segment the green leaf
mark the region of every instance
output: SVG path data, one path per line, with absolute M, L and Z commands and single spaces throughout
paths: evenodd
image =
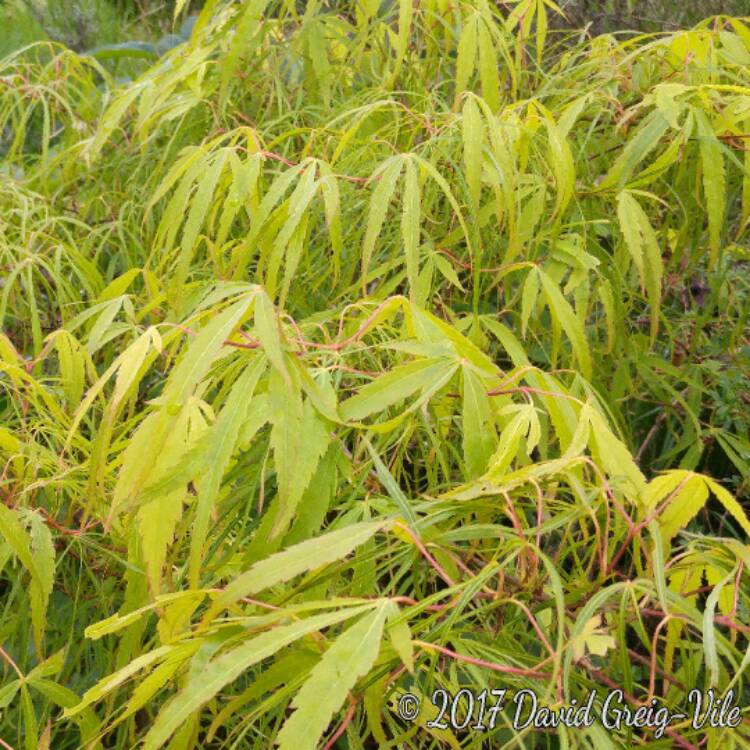
M 336 711 L 343 705 L 349 692 L 360 677 L 364 676 L 372 667 L 379 653 L 383 629 L 386 620 L 396 606 L 387 600 L 377 605 L 373 611 L 363 616 L 338 637 L 319 662 L 312 670 L 308 678 L 291 703 L 293 711 L 277 736 L 277 742 L 281 750 L 314 750 Z
M 700 475 L 681 470 L 676 470 L 653 480 L 649 487 L 648 498 L 648 504 L 652 506 L 660 504 L 665 499 L 671 495 L 669 502 L 658 518 L 658 522 L 665 544 L 669 542 L 681 529 L 685 528 L 688 524 L 704 506 L 709 494 L 705 481 Z M 678 485 L 673 486 L 676 480 Z
M 669 128 L 669 124 L 659 110 L 653 110 L 642 121 L 620 155 L 610 169 L 600 186 L 601 189 L 616 187 L 624 187 L 630 180 L 635 170 L 652 150 L 656 148 L 661 138 Z
M 160 496 L 142 505 L 137 512 L 137 523 L 142 542 L 142 552 L 146 566 L 150 584 L 154 597 L 161 592 L 161 586 L 162 574 L 169 544 L 173 541 L 175 528 L 182 515 L 183 501 L 187 492 L 183 489 L 179 489 L 171 493 Z
M 487 476 L 494 479 L 499 479 L 505 476 L 509 467 L 520 449 L 522 440 L 528 435 L 531 424 L 528 408 L 522 407 L 503 429 L 494 452 L 489 461 L 489 468 L 487 472 Z M 534 409 L 533 405 L 528 407 Z
M 540 284 L 540 277 L 536 268 L 532 268 L 527 275 L 524 284 L 522 292 L 521 323 L 521 336 L 525 338 L 526 336 L 529 321 L 538 299 Z
M 398 620 L 388 625 L 388 634 L 394 649 L 410 673 L 414 673 L 414 650 L 410 628 L 406 620 Z
M 732 574 L 729 574 L 711 591 L 707 598 L 702 621 L 703 647 L 706 669 L 708 673 L 708 686 L 715 689 L 718 684 L 720 668 L 718 654 L 716 646 L 716 637 L 717 629 L 715 621 L 715 612 L 722 589 L 732 578 Z
M 8 682 L 1 687 L 0 688 L 0 710 L 4 709 L 11 704 L 11 703 L 15 698 L 22 684 L 21 679 L 16 679 Z
M 171 287 L 176 299 L 175 305 L 178 309 L 181 303 L 184 285 L 188 275 L 198 236 L 207 216 L 216 187 L 218 181 L 226 165 L 229 153 L 227 149 L 222 149 L 214 157 L 209 167 L 204 170 L 197 184 L 197 188 L 190 204 L 190 209 L 184 226 L 176 272 Z
M 241 7 L 241 16 L 227 52 L 222 62 L 219 97 L 220 107 L 223 111 L 227 101 L 230 85 L 237 72 L 238 66 L 242 58 L 252 59 L 261 40 L 264 23 L 263 14 L 269 0 L 250 0 Z
M 71 409 L 77 407 L 81 400 L 85 384 L 85 361 L 81 345 L 75 337 L 67 331 L 61 330 L 54 334 L 54 340 L 60 363 L 61 384 L 64 390 L 68 406 Z
M 191 453 L 207 426 L 200 400 L 192 396 L 182 406 L 166 405 L 146 417 L 126 447 L 110 508 L 108 521 L 115 519 L 124 511 L 141 502 L 154 500 L 167 493 L 153 490 L 171 483 L 168 493 L 187 490 L 180 475 L 183 462 L 192 458 Z M 176 484 L 171 482 L 171 478 L 176 478 Z
M 312 65 L 313 73 L 318 84 L 324 102 L 329 106 L 331 97 L 331 84 L 333 76 L 332 68 L 327 53 L 327 44 L 325 34 L 326 29 L 324 22 L 317 18 L 306 22 L 304 31 L 308 52 Z
M 372 459 L 378 479 L 385 489 L 388 495 L 394 502 L 399 509 L 402 516 L 411 527 L 415 526 L 417 522 L 417 518 L 412 508 L 410 503 L 391 473 L 367 438 L 363 436 L 362 439 Z
M 722 230 L 724 225 L 726 197 L 726 180 L 723 150 L 722 145 L 716 137 L 706 116 L 702 111 L 696 110 L 695 114 L 700 142 L 701 166 L 704 192 L 706 200 L 710 247 L 710 256 L 709 267 L 715 266 L 720 252 Z
M 263 347 L 264 352 L 273 366 L 284 378 L 287 383 L 291 383 L 285 361 L 282 346 L 282 339 L 276 314 L 271 300 L 264 291 L 260 291 L 256 298 L 254 320 L 256 333 Z
M 477 33 L 478 17 L 476 15 L 467 20 L 461 32 L 458 45 L 456 68 L 456 96 L 468 88 L 468 84 L 474 69 L 477 53 Z
M 581 659 L 586 652 L 597 656 L 606 656 L 607 652 L 616 647 L 616 641 L 607 631 L 602 625 L 602 620 L 601 615 L 593 615 L 583 626 L 582 630 L 571 643 L 573 654 L 573 658 L 576 662 Z
M 401 229 L 404 245 L 404 250 L 411 297 L 414 297 L 417 284 L 417 278 L 419 270 L 419 242 L 421 201 L 417 170 L 413 160 L 407 158 L 405 166 L 402 221 Z
M 41 654 L 41 641 L 45 630 L 47 604 L 52 587 L 54 564 L 54 550 L 49 532 L 45 526 L 33 525 L 31 535 L 24 529 L 16 513 L 0 503 L 0 536 L 2 536 L 31 576 L 31 584 L 29 590 L 33 633 L 37 650 Z M 43 523 L 38 518 L 39 524 Z
M 241 644 L 223 653 L 209 662 L 201 672 L 199 680 L 191 682 L 160 711 L 146 735 L 143 744 L 143 750 L 158 750 L 190 715 L 208 701 L 227 684 L 234 681 L 251 667 L 272 655 L 305 635 L 316 632 L 362 613 L 375 605 L 368 604 L 310 617 L 249 638 Z
M 243 597 L 254 595 L 267 588 L 289 580 L 305 572 L 345 557 L 385 527 L 386 523 L 382 521 L 353 524 L 300 543 L 258 562 L 229 584 L 214 602 L 206 616 L 207 620 Z
M 118 97 L 108 106 L 97 127 L 96 134 L 87 151 L 88 158 L 93 161 L 98 157 L 105 144 L 119 124 L 125 114 L 148 84 L 147 80 L 139 84 L 135 84 L 120 92 Z
M 151 42 L 132 41 L 119 43 L 98 46 L 84 53 L 99 60 L 115 59 L 132 57 L 133 58 L 142 58 L 148 60 L 155 60 L 158 56 L 155 46 Z
M 446 371 L 446 360 L 441 358 L 424 358 L 395 368 L 361 388 L 358 393 L 345 401 L 340 410 L 342 418 L 346 421 L 358 421 L 375 413 L 381 413 L 391 406 L 411 396 L 416 392 L 432 385 L 437 377 Z
M 500 108 L 501 101 L 500 96 L 501 86 L 498 71 L 498 55 L 492 42 L 492 37 L 486 24 L 478 21 L 478 38 L 477 42 L 479 57 L 479 68 L 482 96 L 495 114 Z
M 235 328 L 248 313 L 255 297 L 255 293 L 243 295 L 241 299 L 220 313 L 215 315 L 211 319 L 201 330 L 173 370 L 165 388 L 162 400 L 165 405 L 182 405 L 211 367 L 213 359 L 222 347 L 224 342 Z
M 592 374 L 592 363 L 588 345 L 582 324 L 570 305 L 560 291 L 557 285 L 542 269 L 538 269 L 540 278 L 551 314 L 558 321 L 570 340 L 574 354 L 585 378 L 590 379 Z
M 703 478 L 709 488 L 719 501 L 746 533 L 750 537 L 750 521 L 739 502 L 720 484 L 711 478 L 704 476 Z
M 165 645 L 137 657 L 124 667 L 113 674 L 101 680 L 91 688 L 86 691 L 79 702 L 75 705 L 66 709 L 62 715 L 67 718 L 79 713 L 92 704 L 100 700 L 143 669 L 162 659 L 171 653 L 176 647 Z
M 626 246 L 638 271 L 642 287 L 646 288 L 651 309 L 651 341 L 655 341 L 658 330 L 661 301 L 661 283 L 663 268 L 661 253 L 656 235 L 647 216 L 630 191 L 621 191 L 618 196 L 618 217 L 621 229 L 625 238 Z
M 256 386 L 266 366 L 265 359 L 258 357 L 246 367 L 233 386 L 226 401 L 213 426 L 201 441 L 201 448 L 205 448 L 205 452 L 201 457 L 201 464 L 207 468 L 201 476 L 197 485 L 198 498 L 196 503 L 195 518 L 191 532 L 189 563 L 189 580 L 192 588 L 198 588 L 203 549 L 208 532 L 210 514 L 219 492 L 221 481 L 237 444 L 242 426 L 246 421 Z
M 495 431 L 491 408 L 486 386 L 479 376 L 474 373 L 470 367 L 463 366 L 463 451 L 466 467 L 465 474 L 467 480 L 482 475 L 487 467 L 488 460 L 492 453 L 495 440 Z
M 372 175 L 371 179 L 378 179 L 377 184 L 371 199 L 365 236 L 362 247 L 362 264 L 363 293 L 366 293 L 365 284 L 375 244 L 380 234 L 393 193 L 405 160 L 400 156 L 394 156 L 389 159 Z
M 39 740 L 38 723 L 36 718 L 36 714 L 29 689 L 26 684 L 21 684 L 21 714 L 23 718 L 24 730 L 24 740 L 26 750 L 39 750 Z
M 628 496 L 636 500 L 641 499 L 646 489 L 646 480 L 642 473 L 635 463 L 630 452 L 625 444 L 616 437 L 600 413 L 588 403 L 582 408 L 579 420 L 587 419 L 591 427 L 589 438 L 592 454 L 598 465 L 602 467 L 607 474 L 613 486 L 624 490 Z
M 474 211 L 479 211 L 482 171 L 482 155 L 485 139 L 484 127 L 479 109 L 473 96 L 467 96 L 462 113 L 462 129 L 464 160 L 468 190 Z
M 250 231 L 244 241 L 236 249 L 233 255 L 234 275 L 235 279 L 242 279 L 246 273 L 249 261 L 256 248 L 260 235 L 266 228 L 273 211 L 293 182 L 299 177 L 300 171 L 305 168 L 302 164 L 292 167 L 281 173 L 272 184 L 257 208 L 253 213 Z
M 271 536 L 275 538 L 284 533 L 293 517 L 299 502 L 313 475 L 318 462 L 325 452 L 330 441 L 328 430 L 309 400 L 303 402 L 301 392 L 297 387 L 287 386 L 278 374 L 272 373 L 269 380 L 268 401 L 270 419 L 272 426 L 270 441 L 273 448 L 280 502 L 280 511 L 275 521 Z
M 313 163 L 306 167 L 289 199 L 287 217 L 273 244 L 273 249 L 270 257 L 266 274 L 266 284 L 269 294 L 274 295 L 277 287 L 277 278 L 282 259 L 286 256 L 286 263 L 279 298 L 280 305 L 284 305 L 293 279 L 299 263 L 301 247 L 307 222 L 306 212 L 321 184 L 315 180 L 317 166 Z
M 566 209 L 574 193 L 575 187 L 575 167 L 572 152 L 566 138 L 562 135 L 550 113 L 546 113 L 545 120 L 550 150 L 549 157 L 556 182 L 557 192 L 554 214 L 559 215 Z
M 31 512 L 27 515 L 30 527 L 30 551 L 33 556 L 36 575 L 32 577 L 29 593 L 32 609 L 32 622 L 38 654 L 42 654 L 42 642 L 46 626 L 46 619 L 49 600 L 52 593 L 54 582 L 56 554 L 52 534 L 50 529 L 37 512 Z

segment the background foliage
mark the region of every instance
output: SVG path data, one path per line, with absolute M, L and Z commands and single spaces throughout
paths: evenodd
M 583 27 L 589 24 L 595 33 L 603 31 L 613 32 L 629 30 L 656 32 L 685 28 L 699 22 L 712 15 L 745 15 L 748 10 L 745 0 L 691 0 L 684 2 L 673 0 L 564 0 L 559 5 L 566 15 L 567 23 L 575 27 Z
M 633 706 L 657 698 L 683 707 L 690 687 L 734 689 L 740 706 L 750 705 L 748 494 L 748 222 L 750 218 L 750 23 L 723 15 L 667 35 L 593 36 L 563 29 L 553 2 L 308 3 L 212 0 L 195 16 L 178 1 L 168 30 L 141 20 L 137 36 L 101 38 L 77 51 L 47 40 L 17 49 L 0 61 L 0 412 L 1 740 L 11 748 L 456 747 L 748 747 L 748 722 L 731 731 L 674 726 L 660 742 L 646 731 L 513 732 L 507 711 L 491 733 L 441 731 L 399 721 L 393 707 L 405 689 L 428 698 L 435 688 L 534 687 L 550 705 L 621 686 Z

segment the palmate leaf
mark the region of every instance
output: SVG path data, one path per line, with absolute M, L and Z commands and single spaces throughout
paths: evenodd
M 540 275 L 533 269 L 527 274 L 522 291 L 521 322 L 521 335 L 525 338 L 528 327 L 528 323 L 535 308 L 538 300 L 540 284 Z
M 377 184 L 372 195 L 365 236 L 361 252 L 362 258 L 361 262 L 363 283 L 363 292 L 369 268 L 375 245 L 382 228 L 389 205 L 404 164 L 404 159 L 400 156 L 393 156 L 386 162 L 373 174 L 371 179 L 377 179 Z
M 573 155 L 567 140 L 560 131 L 551 113 L 536 103 L 543 112 L 550 150 L 549 157 L 556 183 L 557 193 L 554 210 L 557 215 L 564 211 L 573 196 L 575 187 L 575 169 Z
M 724 222 L 726 195 L 726 182 L 723 149 L 704 113 L 700 111 L 695 111 L 697 126 L 697 132 L 700 139 L 700 148 L 703 185 L 706 202 L 709 234 L 710 252 L 710 267 L 715 266 L 719 256 L 722 230 Z
M 462 113 L 462 130 L 464 158 L 468 191 L 475 211 L 479 209 L 479 203 L 481 188 L 483 149 L 485 137 L 484 126 L 478 106 L 473 96 L 467 96 Z
M 669 123 L 657 108 L 647 115 L 641 122 L 621 153 L 615 161 L 599 187 L 601 188 L 624 187 L 631 179 L 635 170 L 658 145 L 662 136 L 668 131 Z
M 185 489 L 179 489 L 170 493 L 164 494 L 142 505 L 137 512 L 137 521 L 143 547 L 143 552 L 152 591 L 154 595 L 160 594 L 162 573 L 166 557 L 168 547 L 173 540 L 175 528 L 182 515 L 184 501 L 187 493 Z
M 363 441 L 372 459 L 376 474 L 379 480 L 386 492 L 393 501 L 399 510 L 401 515 L 411 526 L 415 526 L 417 522 L 417 518 L 413 510 L 409 501 L 389 470 L 369 441 L 365 437 Z
M 574 354 L 584 377 L 591 378 L 592 370 L 592 362 L 589 348 L 582 324 L 554 281 L 541 269 L 537 269 L 549 309 L 554 319 L 558 321 L 570 340 Z
M 249 0 L 243 7 L 236 33 L 224 58 L 221 74 L 221 84 L 219 94 L 219 101 L 222 111 L 226 105 L 228 94 L 239 64 L 242 59 L 252 59 L 256 49 L 261 42 L 264 25 L 263 11 L 268 4 L 268 0 Z
M 500 96 L 501 86 L 498 73 L 497 54 L 490 31 L 485 23 L 478 22 L 478 40 L 479 69 L 481 84 L 482 96 L 494 113 L 500 108 Z
M 490 479 L 497 479 L 502 478 L 521 447 L 521 442 L 531 433 L 533 406 L 529 405 L 518 409 L 516 414 L 504 428 L 501 433 L 493 454 L 489 460 L 487 475 Z
M 418 391 L 432 386 L 440 376 L 444 376 L 447 370 L 451 370 L 453 365 L 440 358 L 424 358 L 396 368 L 362 387 L 357 394 L 346 400 L 341 406 L 341 416 L 346 421 L 358 421 L 377 412 L 383 412 L 389 407 L 411 396 Z
M 248 365 L 233 386 L 225 404 L 215 422 L 202 441 L 206 448 L 200 455 L 200 463 L 207 468 L 200 478 L 197 487 L 198 496 L 195 517 L 192 530 L 189 563 L 189 576 L 192 588 L 198 587 L 204 545 L 208 532 L 210 514 L 219 492 L 221 481 L 233 454 L 243 425 L 246 421 L 251 405 L 256 406 L 252 399 L 257 383 L 265 368 L 266 364 L 263 358 L 258 357 Z
M 239 300 L 219 314 L 215 314 L 189 345 L 184 355 L 174 369 L 164 390 L 163 403 L 168 406 L 182 404 L 208 371 L 211 366 L 213 359 L 236 326 L 250 313 L 255 296 L 255 292 L 243 295 Z
M 471 76 L 474 70 L 477 53 L 477 29 L 479 21 L 479 16 L 475 15 L 465 21 L 460 35 L 457 52 L 456 75 L 456 96 L 466 90 Z
M 92 447 L 90 487 L 93 489 L 96 483 L 103 484 L 112 432 L 117 418 L 123 408 L 128 397 L 137 387 L 138 383 L 161 349 L 161 338 L 155 328 L 151 327 L 146 331 L 122 353 L 118 359 L 114 389 Z M 91 390 L 96 392 L 96 387 Z
M 85 361 L 81 345 L 73 335 L 67 331 L 59 331 L 53 338 L 60 362 L 61 380 L 65 391 L 68 409 L 72 411 L 81 401 L 85 384 Z
M 363 676 L 371 669 L 379 653 L 384 626 L 387 619 L 397 612 L 397 606 L 388 600 L 382 602 L 371 612 L 363 616 L 338 637 L 319 662 L 311 671 L 308 678 L 291 703 L 293 712 L 282 728 L 277 738 L 277 742 L 281 750 L 313 750 L 337 710 L 344 704 L 347 695 L 358 679 Z
M 704 576 L 708 586 L 715 586 L 723 582 L 726 576 L 726 571 L 717 565 L 709 556 L 697 553 L 686 555 L 680 560 L 680 564 L 671 569 L 669 575 L 669 586 L 670 590 L 683 595 L 690 595 L 690 598 L 698 598 L 698 591 L 702 588 Z M 723 585 L 718 600 L 718 605 L 722 614 L 728 615 L 732 612 L 735 596 L 735 585 Z
M 493 417 L 485 383 L 469 366 L 463 366 L 463 450 L 466 467 L 466 480 L 482 474 L 486 468 L 488 460 L 493 450 L 495 433 Z
M 267 226 L 274 211 L 281 202 L 284 196 L 297 178 L 308 167 L 304 163 L 297 166 L 291 167 L 280 174 L 271 185 L 253 213 L 250 231 L 242 243 L 237 246 L 233 254 L 232 263 L 234 270 L 234 278 L 238 280 L 244 277 L 247 270 L 247 266 L 257 249 L 258 238 Z
M 608 651 L 616 647 L 616 643 L 614 638 L 608 634 L 606 628 L 602 628 L 602 619 L 600 615 L 595 615 L 584 624 L 583 628 L 571 644 L 574 660 L 578 660 L 582 658 L 586 652 L 599 656 L 605 656 Z
M 0 535 L 29 573 L 31 577 L 29 596 L 31 608 L 31 617 L 34 640 L 38 653 L 42 655 L 42 641 L 46 626 L 46 616 L 48 604 L 54 581 L 55 554 L 50 531 L 35 513 L 28 514 L 31 527 L 30 533 L 25 530 L 16 512 L 0 503 Z
M 308 209 L 321 184 L 316 179 L 317 164 L 310 163 L 301 174 L 299 180 L 288 201 L 288 216 L 274 240 L 265 275 L 265 285 L 270 295 L 275 296 L 277 287 L 277 280 L 282 261 L 286 255 L 285 271 L 280 292 L 280 304 L 283 306 L 300 259 L 301 245 L 304 240 L 304 232 L 307 222 Z
M 255 679 L 250 686 L 238 695 L 232 698 L 229 702 L 216 716 L 206 735 L 206 742 L 210 743 L 214 738 L 216 731 L 226 724 L 228 718 L 239 713 L 242 709 L 251 704 L 266 693 L 274 692 L 293 685 L 315 665 L 320 655 L 302 644 L 301 647 L 289 649 L 284 655 L 277 658 L 272 665 Z M 247 715 L 243 710 L 242 717 L 244 720 Z
M 303 38 L 308 56 L 311 62 L 311 78 L 324 102 L 329 105 L 331 98 L 332 68 L 327 54 L 326 23 L 321 19 L 312 18 L 312 14 L 307 14 L 311 16 L 304 25 Z
M 724 487 L 709 477 L 703 476 L 704 480 L 711 491 L 748 536 L 750 537 L 750 521 L 746 512 L 734 496 Z
M 29 592 L 32 612 L 32 621 L 36 646 L 39 654 L 43 655 L 42 643 L 50 599 L 54 585 L 56 562 L 56 554 L 52 532 L 41 516 L 36 512 L 27 512 L 26 518 L 29 525 L 30 549 L 35 565 L 36 576 L 32 576 L 32 581 Z
M 408 623 L 405 619 L 398 619 L 394 617 L 388 626 L 388 634 L 391 644 L 406 668 L 410 673 L 414 673 L 414 646 L 411 632 Z
M 330 436 L 326 426 L 309 400 L 303 402 L 301 390 L 296 383 L 289 387 L 275 370 L 270 376 L 268 395 L 269 416 L 272 426 L 270 442 L 274 452 L 274 461 L 276 468 L 280 506 L 271 535 L 273 539 L 286 531 L 296 511 L 297 506 L 314 473 L 316 466 L 328 447 Z
M 648 484 L 644 496 L 645 507 L 651 512 L 663 506 L 658 521 L 662 536 L 665 543 L 669 542 L 681 529 L 685 528 L 704 506 L 708 499 L 710 490 L 745 532 L 750 536 L 750 521 L 742 507 L 726 489 L 710 478 L 693 472 L 682 470 L 672 470 L 655 478 Z
M 566 698 L 620 683 L 630 696 L 662 694 L 679 706 L 693 674 L 721 688 L 744 685 L 743 635 L 750 606 L 743 361 L 750 187 L 748 140 L 750 30 L 739 19 L 712 19 L 689 31 L 642 37 L 549 32 L 552 0 L 321 3 L 209 0 L 183 29 L 180 47 L 154 61 L 84 57 L 45 41 L 0 60 L 0 566 L 3 617 L 2 741 L 15 748 L 125 747 L 218 747 L 420 745 L 479 746 L 484 735 L 436 729 L 430 691 L 484 683 L 498 666 L 510 691 L 529 686 Z M 720 747 L 745 735 L 682 723 L 661 744 Z M 649 743 L 653 733 L 595 728 L 561 740 L 605 747 Z M 422 713 L 410 728 L 397 719 L 396 703 L 407 689 L 422 699 Z M 66 654 L 43 663 L 31 644 L 45 647 Z M 497 735 L 514 739 L 506 714 Z M 675 465 L 695 473 L 658 474 Z
M 252 595 L 272 586 L 289 580 L 304 572 L 317 568 L 346 556 L 387 525 L 383 520 L 350 525 L 299 543 L 283 551 L 272 555 L 258 562 L 230 583 L 216 599 L 204 619 L 208 621 L 224 608 L 229 606 L 243 597 Z
M 265 291 L 260 291 L 255 302 L 255 311 L 254 315 L 255 331 L 263 347 L 264 352 L 273 366 L 284 378 L 287 384 L 291 384 L 283 352 L 282 341 L 279 324 L 272 302 Z
M 139 499 L 139 505 L 136 515 L 137 526 L 141 539 L 141 555 L 145 563 L 154 597 L 160 593 L 162 572 L 166 558 L 168 548 L 173 538 L 175 529 L 182 516 L 183 504 L 187 499 L 187 487 L 184 481 L 164 492 L 152 493 L 150 499 L 145 499 L 145 491 Z M 157 483 L 170 474 L 173 467 L 178 466 L 183 456 L 190 456 L 203 435 L 208 429 L 200 402 L 192 398 L 173 420 L 160 420 L 156 423 L 169 430 L 169 435 L 157 460 L 153 462 L 151 476 Z
M 618 196 L 618 218 L 627 248 L 637 269 L 642 286 L 646 288 L 651 310 L 651 338 L 653 343 L 658 332 L 661 297 L 661 282 L 663 271 L 661 252 L 655 232 L 648 218 L 631 191 L 621 191 Z
M 139 620 L 145 615 L 152 612 L 158 608 L 168 609 L 174 603 L 182 603 L 185 599 L 199 605 L 205 597 L 205 592 L 189 590 L 155 596 L 152 602 L 138 609 L 130 611 L 125 614 L 118 613 L 98 622 L 88 626 L 85 631 L 86 637 L 95 640 L 107 635 L 118 632 Z
M 419 267 L 419 245 L 421 200 L 417 168 L 412 159 L 407 159 L 405 163 L 403 206 L 401 228 L 410 292 L 413 298 L 416 290 Z
M 139 426 L 125 450 L 109 514 L 111 520 L 127 505 L 133 503 L 147 484 L 154 484 L 171 471 L 181 457 L 197 439 L 198 435 L 192 430 L 188 441 L 188 401 L 191 394 L 210 368 L 214 358 L 233 330 L 252 308 L 255 293 L 245 293 L 241 299 L 211 319 L 190 344 L 173 371 L 160 398 L 160 409 L 148 415 Z M 182 438 L 175 429 L 180 419 L 182 424 Z M 193 417 L 198 415 L 193 407 Z
M 625 443 L 616 436 L 600 412 L 588 403 L 580 410 L 579 421 L 587 421 L 590 426 L 589 445 L 594 458 L 607 474 L 614 486 L 624 490 L 627 496 L 637 500 L 642 498 L 646 488 L 646 480 L 643 474 L 636 464 Z
M 207 702 L 223 687 L 236 679 L 250 667 L 274 654 L 284 647 L 307 635 L 331 626 L 371 609 L 376 604 L 366 604 L 352 607 L 338 611 L 315 615 L 291 624 L 282 626 L 248 639 L 239 645 L 224 652 L 210 661 L 197 676 L 162 709 L 144 738 L 143 750 L 157 750 L 164 745 L 179 726 L 197 709 Z
M 411 27 L 413 15 L 413 4 L 407 0 L 399 0 L 398 4 L 399 8 L 398 21 L 398 34 L 396 38 L 395 50 L 396 58 L 393 71 L 390 77 L 390 83 L 395 81 L 400 71 L 409 47 L 409 34 Z
M 207 216 L 217 183 L 227 163 L 229 151 L 222 149 L 214 157 L 211 163 L 200 177 L 187 216 L 182 235 L 176 273 L 174 279 L 173 288 L 176 299 L 175 306 L 180 307 L 182 290 L 189 271 L 190 264 L 195 248 L 199 232 Z
M 117 688 L 140 671 L 163 659 L 180 647 L 179 646 L 165 645 L 136 657 L 124 667 L 87 690 L 76 705 L 66 708 L 64 715 L 68 717 L 79 713 Z

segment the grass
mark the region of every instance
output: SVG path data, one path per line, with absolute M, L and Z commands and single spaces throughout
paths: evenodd
M 597 747 L 748 747 L 748 464 L 750 460 L 748 293 L 750 22 L 732 17 L 709 18 L 691 29 L 625 38 L 560 29 L 553 3 L 289 3 L 216 0 L 192 17 L 178 4 L 170 24 L 183 36 L 114 36 L 90 55 L 44 40 L 0 60 L 0 459 L 0 675 L 0 740 L 10 748 L 138 748 Z M 435 728 L 428 707 L 434 690 L 534 688 L 542 703 L 560 707 L 616 687 L 632 707 L 658 698 L 675 711 L 686 709 L 690 689 L 733 691 L 744 723 L 724 728 L 675 723 L 660 740 L 648 729 L 535 732 L 515 727 L 508 708 L 487 732 Z M 408 690 L 425 708 L 415 724 L 399 719 L 396 704 Z

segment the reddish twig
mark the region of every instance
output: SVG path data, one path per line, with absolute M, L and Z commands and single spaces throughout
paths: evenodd
M 532 677 L 542 679 L 548 679 L 552 676 L 548 673 L 539 672 L 538 667 L 550 661 L 551 657 L 544 660 L 535 669 L 528 669 L 503 665 L 469 656 L 463 655 L 441 646 L 424 642 L 419 640 L 414 640 L 413 644 L 428 650 L 434 650 L 451 658 L 468 663 L 497 672 L 519 676 Z
M 397 522 L 394 525 L 399 527 L 407 533 L 424 557 L 449 586 L 453 587 L 455 583 L 453 580 L 432 555 L 427 550 L 425 546 L 415 533 L 411 529 L 404 525 Z
M 1 646 L 0 648 L 0 654 L 13 669 L 16 673 L 21 681 L 24 681 L 24 676 L 14 660 L 10 656 Z
M 322 750 L 330 750 L 338 739 L 344 732 L 353 718 L 358 700 L 352 700 L 351 704 L 344 718 L 339 726 L 324 746 Z

